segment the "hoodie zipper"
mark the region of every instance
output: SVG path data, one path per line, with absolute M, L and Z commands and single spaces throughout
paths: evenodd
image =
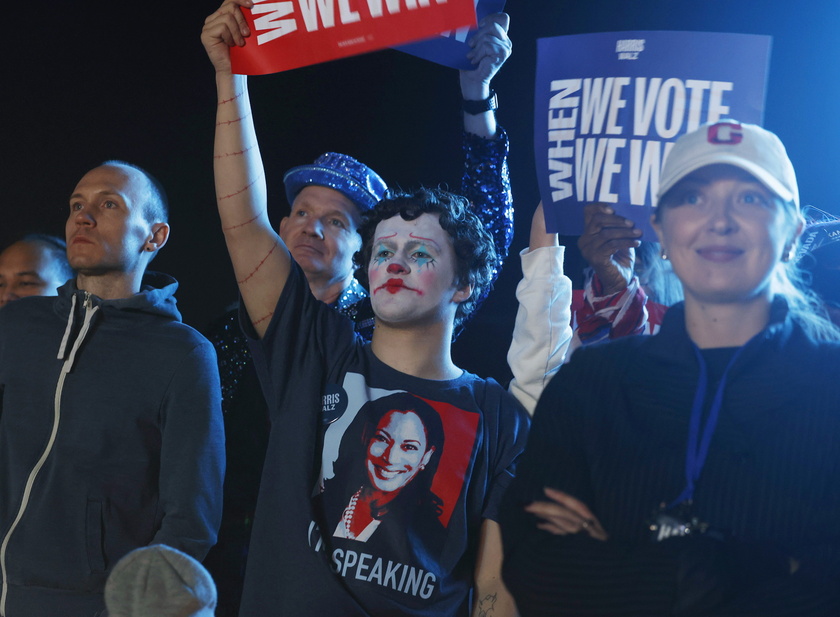
M 61 411 L 60 402 L 66 377 L 72 368 L 77 352 L 88 333 L 94 314 L 99 310 L 99 306 L 94 306 L 89 292 L 85 291 L 83 303 L 84 311 L 84 319 L 83 324 L 68 356 L 64 358 L 67 343 L 74 321 L 77 295 L 73 294 L 68 322 L 58 355 L 58 359 L 64 359 L 56 387 L 54 399 L 54 411 L 53 424 L 49 439 L 40 457 L 30 472 L 25 484 L 20 506 L 14 519 L 0 546 L 0 571 L 2 571 L 2 591 L 0 591 L 0 617 L 5 617 L 8 588 L 6 553 L 9 541 L 16 528 L 22 519 L 28 505 L 35 480 L 43 467 L 54 445 L 60 423 Z

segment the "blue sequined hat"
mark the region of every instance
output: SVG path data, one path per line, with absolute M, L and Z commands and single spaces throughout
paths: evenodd
M 291 205 L 296 196 L 305 186 L 312 185 L 324 186 L 339 191 L 349 199 L 362 211 L 366 211 L 374 207 L 382 198 L 387 188 L 383 179 L 369 167 L 347 155 L 331 152 L 319 156 L 312 165 L 305 165 L 292 168 L 284 176 L 287 199 Z

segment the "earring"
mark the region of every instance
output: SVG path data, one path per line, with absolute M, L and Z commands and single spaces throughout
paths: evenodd
M 660 251 L 660 256 L 662 260 L 668 260 L 668 257 L 666 253 L 664 248 L 663 247 Z
M 792 261 L 794 257 L 794 245 L 786 247 L 786 248 L 781 259 L 782 262 L 787 263 Z

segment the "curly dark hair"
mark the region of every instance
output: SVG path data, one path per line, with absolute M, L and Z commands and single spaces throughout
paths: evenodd
M 388 189 L 383 199 L 371 210 L 365 213 L 359 232 L 362 237 L 362 249 L 353 257 L 358 269 L 357 276 L 364 286 L 368 287 L 367 268 L 371 259 L 374 232 L 379 223 L 398 215 L 408 221 L 414 220 L 426 213 L 439 214 L 441 226 L 451 237 L 456 258 L 456 281 L 457 286 L 472 285 L 472 294 L 468 299 L 460 303 L 457 309 L 454 322 L 456 329 L 467 320 L 491 290 L 492 271 L 497 258 L 492 238 L 485 229 L 480 219 L 472 211 L 466 198 L 438 188 L 421 187 L 411 192 Z

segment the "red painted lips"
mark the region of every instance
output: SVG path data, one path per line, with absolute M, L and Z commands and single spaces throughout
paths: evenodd
M 414 291 L 420 293 L 418 290 L 409 287 L 405 285 L 402 279 L 394 278 L 388 280 L 385 284 L 381 285 L 376 291 L 383 290 L 383 289 L 392 294 L 396 294 L 398 292 L 402 290 Z

